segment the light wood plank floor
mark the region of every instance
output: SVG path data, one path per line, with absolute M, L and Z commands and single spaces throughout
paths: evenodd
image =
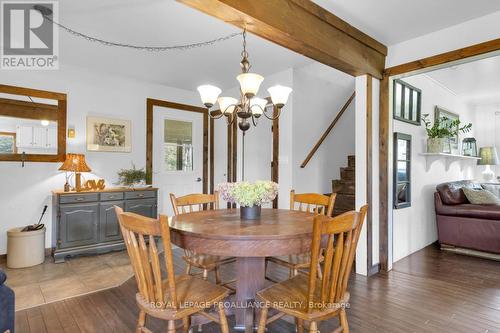
M 500 263 L 481 259 L 440 252 L 434 244 L 394 264 L 394 270 L 387 274 L 380 274 L 371 278 L 354 275 L 350 283 L 351 297 L 351 307 L 348 311 L 348 318 L 352 332 L 424 332 L 435 333 L 439 332 L 462 333 L 478 332 L 487 333 L 500 332 Z M 137 311 L 134 299 L 136 288 L 134 279 L 131 279 L 121 286 L 100 292 L 17 312 L 16 333 L 34 332 L 133 332 Z M 269 326 L 268 333 L 283 333 L 294 332 L 293 326 L 286 321 L 280 320 Z M 165 332 L 166 328 L 163 322 L 156 320 L 148 320 L 148 324 L 154 332 Z M 331 332 L 337 325 L 336 319 L 320 324 L 321 333 Z M 212 333 L 219 332 L 218 326 L 212 325 L 204 325 L 203 333 Z M 279 278 L 285 276 L 286 272 L 270 267 L 271 275 Z M 176 267 L 181 273 L 183 266 L 180 257 L 180 252 L 176 252 Z M 229 266 L 224 275 L 228 276 Z

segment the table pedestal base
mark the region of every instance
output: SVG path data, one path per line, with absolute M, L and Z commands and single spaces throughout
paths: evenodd
M 253 327 L 257 326 L 258 316 L 260 312 L 249 303 L 255 300 L 257 292 L 264 288 L 265 282 L 265 257 L 238 257 L 236 263 L 237 278 L 236 289 L 236 301 L 237 307 L 235 310 L 235 314 L 236 324 L 234 328 L 236 330 L 248 332 L 252 331 Z

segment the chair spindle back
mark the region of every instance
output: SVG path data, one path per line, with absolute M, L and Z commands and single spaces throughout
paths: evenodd
M 343 214 L 334 218 L 319 216 L 314 217 L 313 235 L 313 239 L 311 251 L 311 259 L 308 298 L 309 306 L 312 304 L 331 304 L 341 302 L 344 298 L 361 230 L 366 213 L 367 206 L 363 206 L 359 212 L 351 211 Z M 319 259 L 319 251 L 322 241 L 327 240 L 326 249 L 324 255 L 324 265 L 323 274 L 321 279 L 316 278 L 317 274 L 317 267 Z M 311 311 L 312 307 L 307 308 Z
M 170 197 L 174 212 L 175 215 L 183 214 L 198 211 L 204 210 L 205 205 L 206 206 L 216 210 L 219 209 L 219 195 L 217 191 L 212 194 L 191 194 L 180 197 L 177 197 L 171 192 Z
M 290 210 L 295 210 L 324 215 L 329 217 L 332 216 L 335 201 L 336 197 L 336 193 L 333 193 L 329 196 L 321 194 L 315 193 L 311 193 L 295 194 L 295 190 L 291 190 L 290 195 Z
M 148 302 L 155 302 L 157 308 L 163 308 L 167 307 L 176 309 L 178 307 L 176 294 L 175 279 L 169 226 L 168 219 L 165 215 L 160 215 L 159 220 L 146 217 L 133 213 L 125 212 L 119 207 L 115 206 L 115 210 L 130 259 L 140 294 Z M 164 256 L 168 285 L 169 299 L 166 299 L 163 287 L 163 282 L 160 256 L 156 237 L 160 236 L 164 251 Z

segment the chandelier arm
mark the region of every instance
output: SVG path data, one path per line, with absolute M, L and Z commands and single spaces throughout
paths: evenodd
M 273 121 L 278 119 L 280 117 L 281 113 L 281 108 L 277 108 L 278 111 L 276 116 L 268 116 L 266 109 L 268 108 L 264 108 L 263 111 L 264 116 L 268 119 Z M 274 111 L 274 107 L 273 105 L 273 109 Z
M 258 122 L 258 118 L 253 115 L 255 114 L 251 113 L 252 122 L 255 128 L 256 127 L 257 127 Z
M 221 118 L 224 114 L 221 112 L 219 115 L 213 116 L 210 111 L 208 113 L 210 118 L 214 119 L 216 120 Z

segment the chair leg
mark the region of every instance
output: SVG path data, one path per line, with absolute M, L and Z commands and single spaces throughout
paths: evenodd
M 295 268 L 293 270 L 293 276 L 297 276 L 298 274 L 298 270 L 299 269 Z
M 190 333 L 190 318 L 189 316 L 184 318 L 183 319 L 183 333 Z
M 349 333 L 349 327 L 347 319 L 347 317 L 346 313 L 345 308 L 342 308 L 339 315 L 340 319 L 340 323 L 343 330 L 342 332 L 345 333 Z
M 261 314 L 259 322 L 258 329 L 257 333 L 264 333 L 266 329 L 266 325 L 268 309 L 267 307 L 263 307 L 261 310 Z
M 215 278 L 216 284 L 220 284 L 221 282 L 220 271 L 218 266 L 217 265 L 214 269 Z
M 173 320 L 169 320 L 168 323 L 167 333 L 176 333 L 175 321 Z
M 227 320 L 224 307 L 222 302 L 219 302 L 218 309 L 220 324 L 222 333 L 229 333 L 229 329 Z
M 309 332 L 312 333 L 319 333 L 318 326 L 317 328 L 317 323 L 315 321 L 311 321 L 310 326 L 310 328 Z
M 144 311 L 140 311 L 139 316 L 137 322 L 136 329 L 136 333 L 140 333 L 142 332 L 142 328 L 144 328 L 146 316 L 146 314 Z
M 185 274 L 190 275 L 191 273 L 192 266 L 188 263 L 189 264 L 186 264 Z
M 318 264 L 317 274 L 319 279 L 322 280 L 322 269 L 320 264 Z
M 296 319 L 297 333 L 304 333 L 304 328 L 303 323 L 304 325 L 303 319 L 297 318 Z
M 208 271 L 209 270 L 205 269 L 203 271 L 203 280 L 207 280 L 208 278 Z

